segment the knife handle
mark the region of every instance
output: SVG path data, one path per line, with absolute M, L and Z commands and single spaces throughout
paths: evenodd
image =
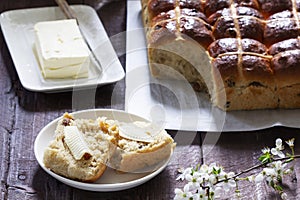
M 58 5 L 68 20 L 69 19 L 75 19 L 79 27 L 78 19 L 75 14 L 75 12 L 70 6 L 66 0 L 55 0 Z M 82 29 L 79 29 L 82 34 L 83 38 L 89 49 L 93 58 L 94 58 L 96 64 L 98 69 L 99 69 L 100 73 L 102 72 L 102 66 L 100 62 L 94 53 L 94 52 L 81 30 Z
M 76 19 L 77 21 L 77 18 L 75 14 L 75 13 L 66 0 L 55 0 L 58 5 L 63 12 L 65 14 L 66 18 L 71 19 Z

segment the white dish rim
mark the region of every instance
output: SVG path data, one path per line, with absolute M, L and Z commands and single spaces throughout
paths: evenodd
M 9 21 L 7 18 L 18 15 L 23 12 L 27 12 L 27 18 L 29 17 L 34 18 L 34 13 L 39 12 L 49 13 L 55 9 L 60 9 L 55 6 L 44 7 L 30 8 L 10 10 L 2 12 L 0 16 L 0 23 L 4 38 L 8 47 L 9 52 L 12 58 L 14 66 L 17 72 L 19 79 L 21 83 L 24 88 L 30 91 L 39 92 L 44 92 L 48 93 L 59 92 L 71 91 L 75 89 L 83 89 L 100 86 L 116 82 L 124 78 L 125 74 L 123 67 L 120 62 L 102 23 L 95 10 L 91 6 L 80 4 L 70 6 L 75 10 L 78 9 L 86 11 L 87 15 L 92 19 L 99 25 L 101 32 L 102 36 L 107 40 L 105 44 L 110 49 L 106 50 L 115 58 L 110 64 L 112 65 L 105 68 L 104 73 L 111 66 L 115 67 L 116 72 L 113 77 L 109 76 L 103 77 L 103 73 L 98 75 L 98 77 L 91 80 L 88 77 L 86 80 L 82 79 L 74 80 L 68 79 L 67 84 L 63 81 L 55 82 L 55 79 L 51 80 L 45 84 L 40 78 L 36 79 L 32 79 L 29 72 L 26 74 L 21 68 L 28 65 L 26 63 L 22 63 L 22 67 L 18 61 L 19 59 L 16 54 L 20 54 L 19 50 L 11 44 L 15 39 L 14 34 L 10 34 L 10 29 L 13 25 Z M 34 66 L 29 65 L 31 71 L 36 71 L 34 74 L 41 77 L 36 65 L 37 61 L 36 60 L 32 62 Z M 24 24 L 23 30 L 26 31 L 28 24 Z M 49 18 L 53 17 L 48 14 Z M 33 49 L 27 46 L 25 47 Z M 93 27 L 88 27 L 91 29 Z

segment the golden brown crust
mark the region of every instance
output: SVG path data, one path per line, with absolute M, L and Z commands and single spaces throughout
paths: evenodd
M 261 6 L 261 10 L 263 14 L 264 13 L 265 16 L 269 16 L 275 13 L 277 13 L 286 10 L 292 10 L 293 5 L 291 0 L 258 0 Z
M 118 138 L 116 151 L 114 153 L 110 162 L 110 166 L 118 171 L 127 172 L 134 172 L 134 173 L 145 170 L 150 171 L 157 169 L 156 165 L 162 162 L 167 160 L 171 155 L 176 144 L 172 138 L 164 129 L 152 136 L 153 140 L 148 142 L 132 140 L 121 136 L 117 130 L 115 137 Z M 146 128 L 150 124 L 145 122 L 136 122 L 139 127 Z M 144 168 L 147 167 L 147 169 Z
M 262 42 L 263 40 L 264 28 L 263 30 L 264 25 L 260 19 L 253 17 L 243 17 L 239 18 L 231 17 L 227 17 L 225 18 L 219 18 L 219 19 L 214 26 L 214 29 L 213 34 L 216 39 L 225 38 L 250 38 Z M 237 29 L 236 26 L 240 26 Z
M 288 39 L 274 44 L 270 47 L 268 51 L 270 55 L 274 55 L 273 56 L 279 53 L 287 51 L 292 50 L 300 49 L 300 42 L 299 38 L 291 38 L 293 39 Z
M 294 85 L 300 83 L 299 79 L 300 75 L 300 50 L 296 48 L 296 50 L 285 51 L 277 54 L 273 57 L 272 61 L 273 65 L 275 78 L 277 82 L 278 86 L 278 88 L 281 88 Z
M 106 165 L 101 165 L 99 168 L 98 173 L 95 174 L 94 177 L 93 177 L 89 179 L 84 181 L 85 182 L 91 182 L 91 183 L 96 181 L 102 176 L 105 171 L 107 167 Z
M 245 1 L 237 0 L 233 1 L 229 0 L 206 0 L 205 3 L 204 8 L 206 15 L 210 16 L 211 15 L 219 10 L 221 10 L 225 8 L 227 8 L 232 4 L 230 3 L 234 3 L 236 4 L 240 7 L 248 7 L 256 9 L 258 9 L 259 5 L 257 1 L 255 0 L 249 0 Z
M 144 22 L 150 26 L 147 30 L 149 64 L 153 75 L 164 79 L 173 69 L 182 74 L 191 83 L 207 84 L 202 77 L 209 77 L 213 80 L 208 88 L 217 93 L 221 91 L 226 94 L 227 99 L 231 106 L 224 106 L 224 102 L 215 99 L 219 94 L 212 95 L 212 101 L 218 106 L 227 110 L 255 109 L 289 107 L 300 107 L 298 101 L 291 100 L 290 105 L 284 95 L 286 90 L 291 92 L 290 97 L 296 98 L 296 93 L 300 93 L 298 85 L 300 81 L 299 77 L 300 69 L 299 53 L 300 47 L 300 13 L 300 3 L 296 0 L 209 0 L 196 1 L 175 0 L 142 0 Z M 204 62 L 197 62 L 197 56 L 202 58 L 207 55 L 210 62 L 206 67 Z M 184 46 L 190 46 L 191 40 L 195 40 L 194 51 Z M 171 47 L 180 46 L 181 51 L 172 51 Z M 188 49 L 191 56 L 182 56 Z M 198 50 L 197 44 L 206 50 Z M 216 81 L 221 81 L 216 76 L 222 77 L 221 83 Z M 241 92 L 244 88 L 246 92 Z M 202 71 L 198 69 L 206 69 Z
M 238 51 L 239 41 L 235 38 L 224 38 L 216 40 L 208 47 L 208 49 L 209 55 L 214 58 L 222 54 L 225 54 L 229 52 L 236 52 Z M 267 48 L 261 43 L 259 41 L 247 38 L 245 38 L 240 41 L 241 48 L 245 56 L 247 53 L 254 53 L 262 55 L 267 51 Z
M 265 28 L 264 35 L 264 42 L 266 46 L 270 46 L 275 43 L 288 39 L 293 38 L 297 38 L 299 34 L 299 29 L 297 26 L 298 20 L 291 18 L 279 18 L 281 19 L 267 21 Z
M 245 6 L 241 7 L 236 7 L 238 16 L 251 16 L 256 18 L 263 19 L 263 17 L 261 13 L 257 10 L 253 8 L 249 7 L 244 7 Z M 229 17 L 233 14 L 231 14 L 231 9 L 229 8 L 225 8 L 220 10 L 219 10 L 208 17 L 208 22 L 212 25 L 214 25 L 217 20 L 221 17 Z
M 117 149 L 114 155 L 116 157 L 120 159 L 116 160 L 112 160 L 111 164 L 115 169 L 121 172 L 129 172 L 133 173 L 142 172 L 145 170 L 147 170 L 143 172 L 148 172 L 156 170 L 158 166 L 156 165 L 161 164 L 163 163 L 160 162 L 167 161 L 170 157 L 170 155 L 172 155 L 173 150 L 175 147 L 175 143 L 173 142 L 166 142 L 168 143 L 164 143 L 160 144 L 153 148 L 149 148 L 149 150 L 141 151 L 126 151 L 120 148 Z
M 196 41 L 204 47 L 207 48 L 209 44 L 213 41 L 211 30 L 211 26 L 206 22 L 206 18 L 203 13 L 199 12 L 200 11 L 184 8 L 177 13 L 175 10 L 169 10 L 171 11 L 161 13 L 152 19 L 150 30 L 150 34 L 149 43 L 152 46 L 156 46 L 161 44 L 164 40 L 168 40 L 170 38 L 174 39 L 178 38 L 187 39 L 191 39 Z
M 153 134 L 153 141 L 148 142 L 128 139 L 119 135 L 119 122 L 114 120 L 109 120 L 104 117 L 97 118 L 96 120 L 88 119 L 75 119 L 66 112 L 61 120 L 58 121 L 54 138 L 45 150 L 43 160 L 45 167 L 51 170 L 55 173 L 70 179 L 86 182 L 93 182 L 100 178 L 108 166 L 116 170 L 126 172 L 137 172 L 140 170 L 147 170 L 144 172 L 149 172 L 157 169 L 157 164 L 165 163 L 170 157 L 176 144 L 170 135 L 164 130 L 160 130 L 158 134 Z M 83 157 L 79 159 L 74 156 L 65 141 L 65 126 L 76 126 L 82 135 L 92 155 L 88 157 Z M 138 124 L 142 128 L 146 128 L 151 124 L 144 122 L 133 122 Z M 69 119 L 68 124 L 64 123 L 65 119 Z M 141 169 L 145 167 L 149 167 L 146 169 Z
M 104 133 L 100 131 L 100 128 L 98 124 L 95 120 L 81 119 L 74 119 L 72 115 L 65 113 L 62 119 L 58 121 L 56 129 L 54 138 L 46 149 L 44 153 L 43 161 L 45 165 L 45 167 L 60 175 L 74 180 L 78 180 L 84 182 L 94 182 L 103 174 L 106 169 L 107 162 L 115 149 L 111 143 L 111 137 Z M 68 146 L 65 142 L 64 137 L 64 126 L 77 126 L 80 132 L 84 133 L 84 138 L 93 156 L 85 157 L 83 156 L 80 160 L 76 160 L 73 156 L 71 151 Z M 64 123 L 67 121 L 69 123 Z

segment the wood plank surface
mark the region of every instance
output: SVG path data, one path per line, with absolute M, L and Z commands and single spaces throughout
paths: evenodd
M 0 158 L 0 182 L 1 180 L 0 187 L 1 192 L 0 199 L 5 199 L 7 196 L 7 182 L 6 182 L 8 175 L 10 148 L 10 139 L 15 119 L 14 115 L 15 111 L 16 101 L 17 99 L 13 93 L 12 83 L 5 66 L 3 63 L 6 60 L 11 63 L 7 50 L 4 46 L 4 41 L 0 40 L 1 49 L 0 62 L 0 102 L 0 151 L 1 149 Z M 2 39 L 2 33 L 1 31 L 0 36 Z

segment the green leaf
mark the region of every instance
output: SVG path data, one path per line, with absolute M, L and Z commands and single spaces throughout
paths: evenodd
M 275 189 L 275 184 L 273 180 L 271 180 L 269 184 L 271 187 Z
M 222 173 L 221 172 L 221 168 L 218 169 L 218 174 Z
M 213 174 L 218 175 L 221 171 L 220 167 L 217 171 L 217 169 L 213 167 Z
M 270 162 L 271 162 L 271 157 L 269 153 L 265 154 L 259 157 L 259 161 L 260 161 L 264 164 Z
M 274 189 L 278 191 L 283 191 L 283 188 L 279 185 L 275 185 L 275 188 Z
M 278 175 L 277 180 L 279 183 L 282 183 L 282 178 L 283 177 L 279 176 Z
M 195 171 L 198 171 L 200 168 L 200 164 L 197 164 L 195 168 Z

